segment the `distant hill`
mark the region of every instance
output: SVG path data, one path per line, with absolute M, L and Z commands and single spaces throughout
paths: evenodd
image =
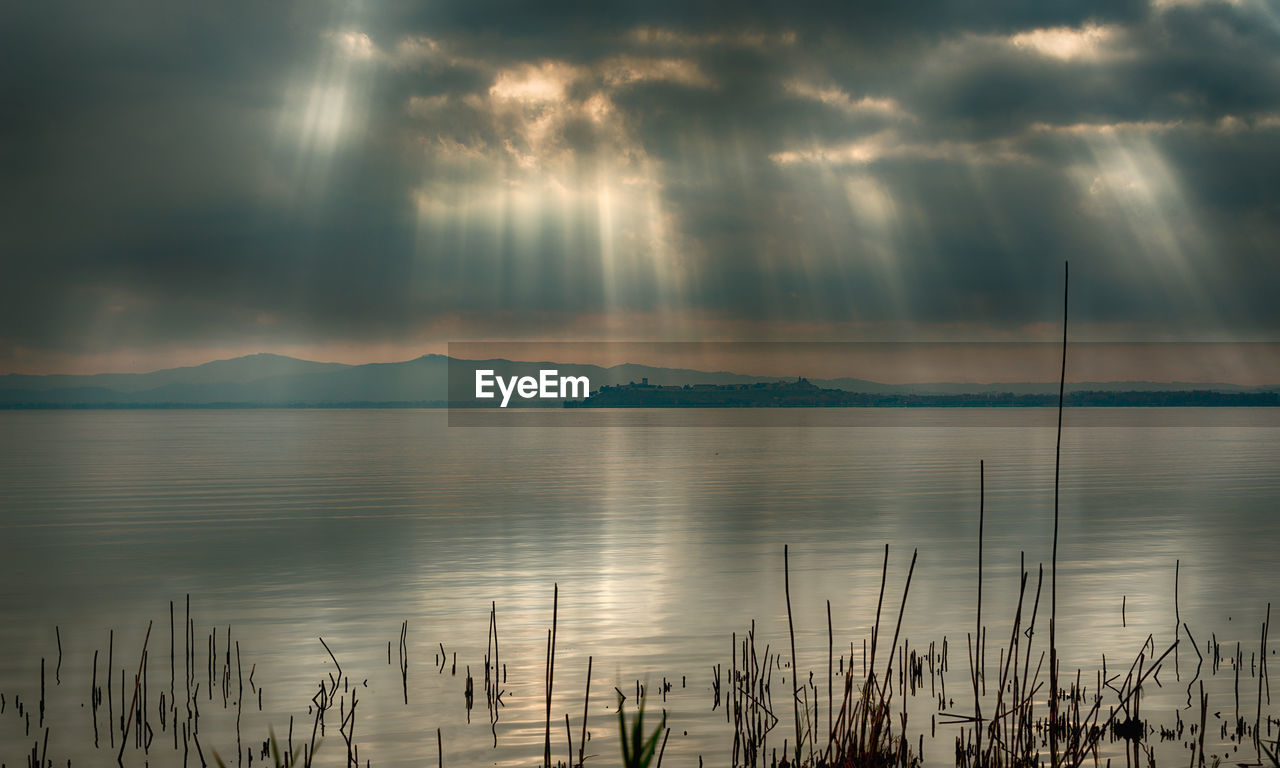
M 251 405 L 257 406 L 388 405 L 436 405 L 471 397 L 475 368 L 491 368 L 501 376 L 534 375 L 543 368 L 556 368 L 562 375 L 587 376 L 595 387 L 648 380 L 651 385 L 747 385 L 777 381 L 777 377 L 761 377 L 722 371 L 710 372 L 629 364 L 607 367 L 556 363 L 547 361 L 455 360 L 433 354 L 402 362 L 353 365 L 307 361 L 273 354 L 254 355 L 140 374 L 55 375 L 0 375 L 0 407 L 133 407 Z M 890 385 L 862 379 L 812 379 L 817 387 L 880 395 L 953 395 L 992 393 L 1039 395 L 1056 393 L 1056 383 L 999 383 L 989 384 L 933 383 Z M 1091 382 L 1068 385 L 1068 391 L 1120 392 L 1203 391 L 1246 392 L 1266 389 L 1211 383 Z M 450 398 L 450 376 L 453 375 L 454 397 Z
M 214 361 L 195 366 L 174 368 L 139 374 L 51 375 L 31 375 L 11 374 L 0 376 L 0 391 L 13 390 L 41 391 L 80 389 L 102 389 L 120 393 L 142 392 L 173 384 L 231 384 L 252 382 L 279 376 L 310 374 L 334 371 L 352 367 L 344 364 L 312 362 L 274 354 L 261 353 L 231 359 Z

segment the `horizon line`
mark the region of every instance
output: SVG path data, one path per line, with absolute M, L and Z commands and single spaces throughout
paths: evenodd
M 469 362 L 499 361 L 526 365 L 543 364 L 596 367 L 606 371 L 628 366 L 674 371 L 687 371 L 708 375 L 728 375 L 781 381 L 798 377 L 816 381 L 855 380 L 886 387 L 904 387 L 934 385 L 968 385 L 989 387 L 1003 385 L 1032 385 L 1056 383 L 1058 377 L 977 379 L 960 377 L 917 379 L 893 382 L 849 374 L 834 375 L 758 373 L 748 373 L 726 368 L 710 369 L 668 364 L 626 361 L 609 364 L 533 358 L 453 356 L 447 353 L 429 352 L 409 358 L 352 363 L 329 360 L 317 360 L 265 351 L 258 351 L 230 357 L 217 358 L 198 363 L 158 368 L 142 371 L 102 371 L 90 373 L 25 373 L 12 371 L 0 374 L 0 378 L 52 378 L 137 377 L 202 368 L 211 365 L 265 358 L 347 369 L 374 366 L 401 365 L 431 358 Z M 951 342 L 931 341 L 801 342 L 765 341 L 761 342 L 613 342 L 613 346 L 630 344 L 823 345 L 946 347 L 960 346 L 967 347 L 1059 347 L 1061 342 L 1037 341 L 1001 341 Z M 1151 377 L 1132 378 L 1067 377 L 1067 384 L 1167 384 L 1171 386 L 1225 386 L 1255 389 L 1280 388 L 1280 382 L 1244 384 L 1224 378 L 1206 379 Z M 1280 346 L 1277 342 L 1253 341 L 1228 342 L 1143 342 L 1082 341 L 1071 344 L 1072 348 L 1105 346 L 1109 347 L 1194 346 Z M 607 344 L 603 342 L 462 342 L 463 345 L 545 344 L 562 346 L 568 344 Z M 300 374 L 269 374 L 263 378 Z

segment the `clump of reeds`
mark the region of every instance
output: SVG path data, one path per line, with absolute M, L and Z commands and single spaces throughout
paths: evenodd
M 832 720 L 824 745 L 810 728 L 808 765 L 838 768 L 877 768 L 881 766 L 915 766 L 921 762 L 920 753 L 912 748 L 906 735 L 907 715 L 905 704 L 900 711 L 895 711 L 894 661 L 901 658 L 899 642 L 901 627 L 917 556 L 914 551 L 904 587 L 893 636 L 885 654 L 880 642 L 882 614 L 890 548 L 886 546 L 876 616 L 869 640 L 870 654 L 866 662 L 865 676 L 860 685 L 855 685 L 852 667 L 845 674 L 843 695 L 838 712 Z M 794 752 L 796 765 L 804 760 L 803 743 L 798 743 Z M 877 660 L 883 652 L 888 659 L 882 674 L 877 672 Z M 899 728 L 894 730 L 895 714 Z
M 772 695 L 772 670 L 781 666 L 779 654 L 766 645 L 762 653 L 757 649 L 755 623 L 740 644 L 734 635 L 734 658 L 728 673 L 731 690 L 726 697 L 726 717 L 734 726 L 732 766 L 811 766 L 815 768 L 878 768 L 919 766 L 922 759 L 918 748 L 913 748 L 906 736 L 905 688 L 901 689 L 904 702 L 902 710 L 895 709 L 894 659 L 906 659 L 905 647 L 898 644 L 916 558 L 913 554 L 892 639 L 886 651 L 881 642 L 881 626 L 889 553 L 886 545 L 876 617 L 869 640 L 871 650 L 865 664 L 865 677 L 855 678 L 853 668 L 842 669 L 843 687 L 838 712 L 834 709 L 832 691 L 832 646 L 828 603 L 828 700 L 827 729 L 821 733 L 821 712 L 816 686 L 800 686 L 794 652 L 794 623 L 790 612 L 789 551 L 784 548 L 784 564 L 791 645 L 791 686 L 795 740 L 783 739 L 780 760 L 777 748 L 769 749 L 769 736 L 780 720 L 775 713 Z M 714 689 L 718 706 L 721 691 L 718 676 Z M 882 673 L 878 671 L 878 659 L 888 656 Z M 901 679 L 911 678 L 899 669 Z

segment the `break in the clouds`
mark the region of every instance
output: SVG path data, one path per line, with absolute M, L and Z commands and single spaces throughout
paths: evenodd
M 1272 2 L 928 2 L 884 4 L 381 2 L 9 3 L 0 30 L 0 163 L 0 369 L 29 369 L 126 351 L 411 348 L 462 338 L 934 338 L 949 333 L 1035 339 L 1059 312 L 1062 262 L 1071 259 L 1075 319 L 1086 332 L 1132 338 L 1275 338 L 1280 314 L 1280 12 Z

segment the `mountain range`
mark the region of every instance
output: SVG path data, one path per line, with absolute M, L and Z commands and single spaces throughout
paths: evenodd
M 593 388 L 648 379 L 651 385 L 716 384 L 751 384 L 779 379 L 721 371 L 713 372 L 629 364 L 607 367 L 539 361 L 460 360 L 433 354 L 401 362 L 356 365 L 316 362 L 264 353 L 141 374 L 49 375 L 8 374 L 0 377 L 0 407 L 142 407 L 240 405 L 268 406 L 383 405 L 440 405 L 470 397 L 475 368 L 490 368 L 502 376 L 535 375 L 540 369 L 555 368 L 564 376 L 588 376 Z M 895 385 L 854 378 L 812 379 L 817 387 L 878 394 L 1056 393 L 1057 384 L 1020 382 L 982 384 L 945 382 Z M 1225 392 L 1266 391 L 1267 387 L 1244 387 L 1222 383 L 1126 382 L 1078 382 L 1068 385 L 1070 391 L 1171 391 L 1211 390 Z M 450 396 L 451 375 L 455 396 Z

